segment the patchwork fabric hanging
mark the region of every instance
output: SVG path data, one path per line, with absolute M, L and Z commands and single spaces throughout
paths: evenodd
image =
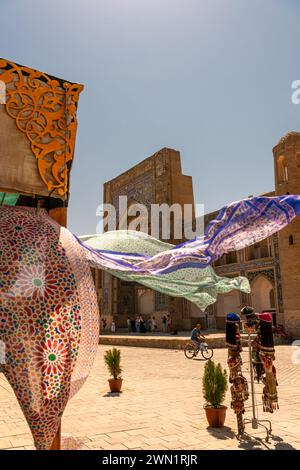
M 277 387 L 276 370 L 274 365 L 275 355 L 272 320 L 272 317 L 270 313 L 258 314 L 259 322 L 260 348 L 259 354 L 264 370 L 264 374 L 262 377 L 262 381 L 264 385 L 262 398 L 263 404 L 263 411 L 273 413 L 274 410 L 279 408 L 278 402 Z
M 246 306 L 241 310 L 241 314 L 245 316 L 246 319 L 244 328 L 247 333 L 256 335 L 254 339 L 251 342 L 252 358 L 252 362 L 254 373 L 254 379 L 259 383 L 261 379 L 263 372 L 263 366 L 260 357 L 260 344 L 258 331 L 259 329 L 259 320 L 257 315 L 252 307 Z
M 245 427 L 243 417 L 245 410 L 244 402 L 249 398 L 248 383 L 242 372 L 242 365 L 241 350 L 242 352 L 240 333 L 240 316 L 234 313 L 229 313 L 226 318 L 226 345 L 228 349 L 228 361 L 227 361 L 229 369 L 229 382 L 232 384 L 230 388 L 231 394 L 231 407 L 235 412 L 237 420 L 238 438 L 244 434 Z
M 279 408 L 278 403 L 276 370 L 273 362 L 275 359 L 275 354 L 273 330 L 272 315 L 269 313 L 254 313 L 254 309 L 251 307 L 245 307 L 240 311 L 246 318 L 246 322 L 247 332 L 256 333 L 256 336 L 251 344 L 252 348 L 252 355 L 253 367 L 255 371 L 255 378 L 259 383 L 260 381 L 264 384 L 262 397 L 263 405 L 263 411 L 273 413 L 276 408 Z

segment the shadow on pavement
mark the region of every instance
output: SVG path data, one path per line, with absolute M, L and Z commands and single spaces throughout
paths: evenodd
M 250 450 L 253 449 L 258 450 L 262 450 L 261 447 L 257 449 L 257 446 L 263 446 L 267 450 L 297 450 L 292 445 L 286 442 L 279 436 L 273 435 L 271 434 L 268 442 L 263 438 L 250 436 L 249 434 L 245 433 L 240 442 L 239 447 L 246 450 Z
M 297 449 L 290 444 L 286 442 L 279 436 L 272 435 L 271 438 L 273 441 L 277 441 L 277 443 L 275 445 L 275 450 L 295 450 Z
M 104 397 L 118 397 L 123 393 L 121 392 L 107 392 L 107 393 L 102 396 Z
M 258 437 L 253 437 L 246 433 L 240 438 L 240 441 L 238 447 L 245 450 L 264 450 L 260 447 L 262 446 L 270 450 L 265 441 L 262 439 Z
M 290 444 L 285 442 L 280 442 L 275 445 L 275 450 L 298 450 Z
M 222 439 L 223 440 L 236 438 L 236 434 L 230 428 L 226 426 L 218 428 L 214 428 L 209 426 L 208 428 L 207 426 L 207 431 L 214 437 L 218 439 Z
M 61 440 L 61 449 L 64 450 L 80 450 L 83 445 L 84 445 L 82 441 L 81 440 L 70 435 L 62 435 Z

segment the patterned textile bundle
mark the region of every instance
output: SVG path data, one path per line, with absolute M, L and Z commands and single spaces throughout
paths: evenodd
M 226 346 L 232 349 L 232 350 L 241 351 L 240 332 L 240 316 L 234 313 L 229 313 L 226 318 Z
M 255 339 L 251 342 L 252 352 L 252 361 L 254 372 L 255 372 L 254 377 L 257 381 L 259 383 L 261 379 L 263 372 L 263 366 L 259 355 L 260 351 L 260 347 L 259 322 L 258 315 L 254 312 L 254 308 L 249 306 L 245 306 L 241 311 L 241 315 L 242 313 L 246 318 L 244 325 L 244 331 L 249 334 L 256 334 Z
M 276 370 L 273 362 L 275 359 L 275 354 L 273 334 L 272 316 L 268 313 L 263 313 L 258 315 L 260 321 L 260 325 L 259 329 L 260 333 L 260 349 L 259 356 L 264 369 L 264 374 L 262 377 L 262 381 L 264 385 L 262 398 L 264 411 L 272 413 L 277 408 L 279 408 L 278 403 Z
M 255 378 L 259 383 L 261 380 L 264 385 L 262 398 L 264 411 L 272 413 L 277 408 L 279 408 L 278 403 L 276 370 L 273 362 L 275 359 L 275 355 L 273 331 L 272 316 L 270 313 L 254 313 L 254 309 L 251 307 L 244 307 L 241 311 L 246 317 L 246 322 L 245 329 L 249 328 L 247 332 L 251 333 L 255 332 L 256 336 L 252 343 L 252 360 L 255 373 Z
M 231 407 L 235 412 L 237 419 L 238 437 L 243 436 L 245 427 L 244 424 L 243 415 L 245 411 L 244 401 L 248 399 L 249 396 L 247 380 L 242 373 L 242 359 L 240 353 L 242 351 L 240 335 L 240 316 L 234 313 L 228 313 L 226 320 L 226 345 L 228 348 L 228 361 L 227 361 L 229 369 L 229 381 L 232 385 L 230 388 L 232 401 L 231 402 Z

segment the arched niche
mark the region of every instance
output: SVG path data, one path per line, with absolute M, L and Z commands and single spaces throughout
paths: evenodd
M 226 317 L 228 313 L 235 313 L 240 314 L 241 303 L 240 294 L 238 291 L 232 291 L 225 294 L 219 294 L 217 298 L 216 311 L 216 325 L 217 329 L 225 329 Z
M 149 315 L 153 314 L 154 310 L 154 293 L 152 290 L 148 289 L 139 289 L 138 299 L 138 303 L 139 313 L 143 316 Z
M 288 182 L 288 174 L 287 161 L 285 156 L 279 156 L 277 160 L 277 166 L 278 182 L 280 183 L 284 183 Z
M 261 312 L 271 310 L 276 308 L 275 303 L 275 296 L 274 287 L 272 283 L 266 276 L 262 275 L 257 275 L 259 276 L 255 277 L 251 284 L 251 289 L 252 305 L 256 312 Z

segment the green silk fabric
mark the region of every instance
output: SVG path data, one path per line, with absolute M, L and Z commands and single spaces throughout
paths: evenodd
M 184 268 L 167 274 L 153 275 L 128 274 L 116 270 L 106 269 L 106 271 L 122 280 L 136 282 L 144 286 L 172 297 L 182 297 L 192 302 L 203 311 L 210 305 L 216 302 L 218 294 L 224 294 L 234 290 L 238 290 L 246 293 L 250 293 L 250 286 L 247 278 L 241 276 L 233 278 L 229 278 L 218 276 L 212 267 L 211 266 L 204 268 Z M 87 246 L 99 250 L 126 253 L 143 254 L 148 256 L 152 256 L 163 251 L 172 249 L 174 245 L 163 242 L 141 232 L 137 232 L 122 230 L 105 233 L 101 235 L 87 235 L 79 237 Z

